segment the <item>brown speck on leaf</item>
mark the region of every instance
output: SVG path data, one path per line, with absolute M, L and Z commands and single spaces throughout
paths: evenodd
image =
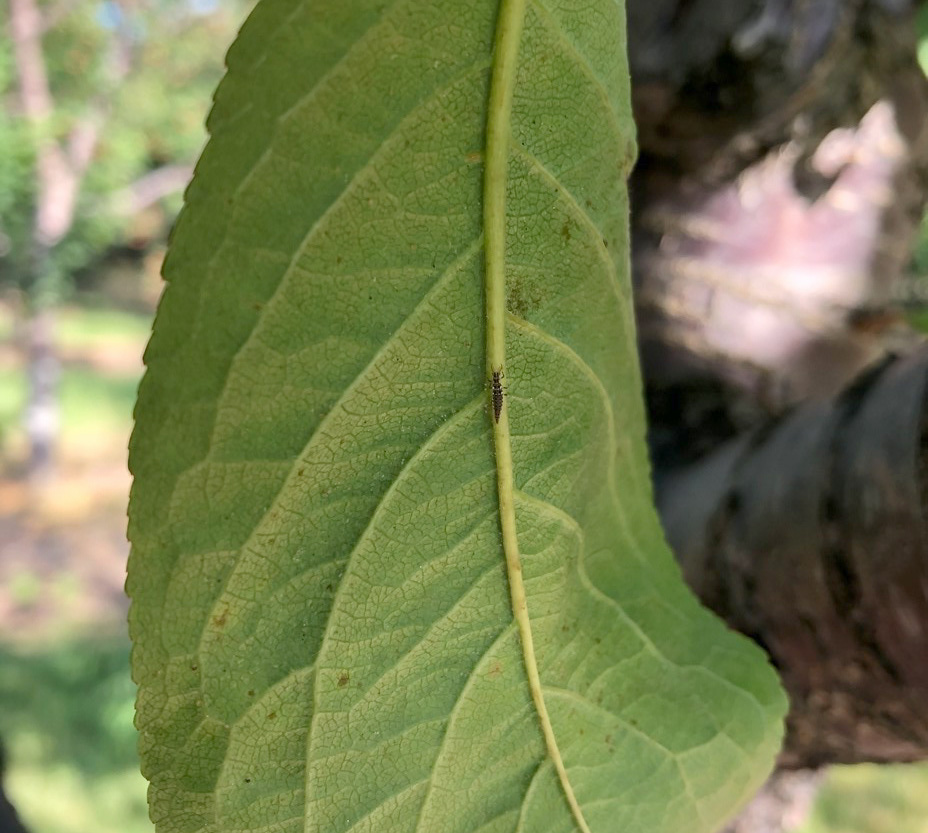
M 228 611 L 224 610 L 220 615 L 213 617 L 213 624 L 218 628 L 223 628 L 226 623 L 227 619 Z
M 273 720 L 277 718 L 276 712 L 272 712 L 267 715 L 267 719 L 269 720 Z
M 346 670 L 345 672 L 341 672 L 338 678 L 337 685 L 340 689 L 341 688 L 345 687 L 349 682 L 350 677 L 348 672 Z

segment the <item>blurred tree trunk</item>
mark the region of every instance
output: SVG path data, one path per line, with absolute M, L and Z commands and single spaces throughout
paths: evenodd
M 641 157 L 632 182 L 633 248 L 640 336 L 645 370 L 653 390 L 713 382 L 724 391 L 734 426 L 756 422 L 810 396 L 834 393 L 885 352 L 886 334 L 898 320 L 892 307 L 923 211 L 928 173 L 928 87 L 917 61 L 913 2 L 902 0 L 629 0 L 630 54 Z
M 928 84 L 916 60 L 915 0 L 627 0 L 633 100 L 641 155 L 632 182 L 633 269 L 640 343 L 650 412 L 655 478 L 665 525 L 690 582 L 712 608 L 769 650 L 788 687 L 793 704 L 781 766 L 791 768 L 841 761 L 907 761 L 928 757 L 928 676 L 925 672 L 928 605 L 926 355 L 898 309 L 911 249 L 924 210 L 928 172 Z
M 41 40 L 46 27 L 36 0 L 10 0 L 10 27 L 21 114 L 29 123 L 36 136 L 36 190 L 30 253 L 26 260 L 28 272 L 22 281 L 27 297 L 25 331 L 28 389 L 25 426 L 30 448 L 29 478 L 42 483 L 52 474 L 59 423 L 57 389 L 59 362 L 54 343 L 54 307 L 61 294 L 60 277 L 56 275 L 51 256 L 53 248 L 66 235 L 73 225 L 80 187 L 96 147 L 103 118 L 102 104 L 96 103 L 74 124 L 67 137 L 60 139 L 54 135 L 52 121 L 54 107 Z
M 777 422 L 740 436 L 698 461 L 665 474 L 657 495 L 665 528 L 691 587 L 734 627 L 760 641 L 780 670 L 792 703 L 781 766 L 806 767 L 837 762 L 904 762 L 928 757 L 928 541 L 928 353 L 928 346 L 911 355 L 881 364 L 836 399 L 802 404 Z
M 29 395 L 25 415 L 25 427 L 30 453 L 28 475 L 33 482 L 44 483 L 52 476 L 55 464 L 54 456 L 59 430 L 59 414 L 58 383 L 60 376 L 60 362 L 55 345 L 55 319 L 54 308 L 50 303 L 32 311 L 26 322 L 26 333 L 27 379 Z
M 9 28 L 17 93 L 14 101 L 19 115 L 30 127 L 34 157 L 32 231 L 17 262 L 23 265 L 16 281 L 25 293 L 24 320 L 21 327 L 29 390 L 24 423 L 30 446 L 29 473 L 32 480 L 45 481 L 52 474 L 59 421 L 57 389 L 59 361 L 54 342 L 56 308 L 65 292 L 67 278 L 57 246 L 72 232 L 89 170 L 115 99 L 145 41 L 140 35 L 157 16 L 157 9 L 120 0 L 99 9 L 101 30 L 105 35 L 98 70 L 95 63 L 93 87 L 86 100 L 75 103 L 65 90 L 58 101 L 51 86 L 42 40 L 44 34 L 80 9 L 80 0 L 64 0 L 50 4 L 35 0 L 9 0 Z M 134 182 L 123 183 L 98 203 L 89 210 L 110 215 L 133 215 L 183 187 L 192 173 L 189 165 L 168 163 L 141 174 Z M 165 28 L 147 32 L 152 42 L 187 25 L 198 13 L 191 6 L 190 17 L 167 15 Z

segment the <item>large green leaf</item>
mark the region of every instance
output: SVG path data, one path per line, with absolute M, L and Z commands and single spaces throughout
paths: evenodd
M 506 833 L 710 831 L 759 785 L 777 748 L 784 699 L 761 653 L 701 609 L 684 587 L 652 511 L 629 288 L 626 179 L 634 154 L 620 1 L 497 3 L 484 0 L 263 0 L 234 44 L 209 124 L 212 137 L 187 196 L 165 269 L 168 284 L 149 349 L 130 456 L 134 475 L 129 586 L 142 756 L 158 830 Z

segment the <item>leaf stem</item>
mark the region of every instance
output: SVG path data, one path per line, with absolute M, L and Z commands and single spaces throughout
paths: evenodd
M 483 201 L 485 252 L 487 368 L 495 450 L 501 530 L 513 612 L 520 635 L 524 663 L 533 702 L 538 714 L 547 750 L 555 768 L 571 812 L 582 833 L 591 833 L 573 790 L 560 751 L 544 698 L 535 652 L 516 529 L 514 476 L 508 410 L 499 385 L 505 370 L 505 334 L 506 196 L 511 128 L 511 114 L 519 47 L 525 14 L 526 0 L 501 0 L 497 28 L 488 104 Z

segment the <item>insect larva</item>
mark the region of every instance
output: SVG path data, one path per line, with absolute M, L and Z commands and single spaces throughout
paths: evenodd
M 499 423 L 500 416 L 502 411 L 504 396 L 504 391 L 501 380 L 502 370 L 492 370 L 492 403 L 495 423 Z

